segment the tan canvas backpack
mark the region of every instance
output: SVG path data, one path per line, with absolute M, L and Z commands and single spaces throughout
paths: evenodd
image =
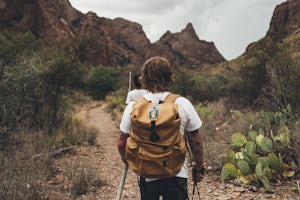
M 127 140 L 126 147 L 126 159 L 129 166 L 134 172 L 146 178 L 165 178 L 175 176 L 180 170 L 185 160 L 186 148 L 185 142 L 180 132 L 180 118 L 178 112 L 178 105 L 173 103 L 179 95 L 169 94 L 162 103 L 157 104 L 149 102 L 143 97 L 136 99 L 136 104 L 134 104 L 131 115 L 131 125 L 130 136 Z

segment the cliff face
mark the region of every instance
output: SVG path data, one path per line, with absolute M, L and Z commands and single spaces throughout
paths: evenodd
M 80 12 L 72 8 L 68 0 L 53 0 L 49 1 L 41 0 L 0 0 L 0 15 L 1 21 L 4 21 L 14 26 L 23 30 L 30 31 L 36 35 L 44 39 L 48 44 L 56 43 L 68 38 L 74 34 L 72 28 L 70 24 L 82 15 Z
M 0 0 L 0 17 L 1 21 L 12 25 L 22 30 L 30 31 L 34 34 L 43 39 L 47 44 L 55 46 L 61 42 L 73 39 L 77 36 L 94 37 L 93 41 L 85 51 L 80 53 L 86 63 L 94 65 L 100 64 L 104 65 L 124 67 L 129 66 L 140 66 L 149 56 L 163 55 L 170 59 L 173 64 L 198 68 L 200 68 L 206 65 L 221 62 L 225 60 L 215 47 L 213 43 L 199 40 L 193 28 L 192 24 L 188 24 L 185 29 L 178 33 L 173 34 L 168 32 L 162 36 L 160 40 L 152 45 L 144 33 L 141 25 L 121 18 L 113 19 L 115 20 L 100 17 L 91 12 L 84 14 L 74 9 L 68 0 Z
M 288 0 L 287 2 L 283 3 L 275 8 L 270 24 L 270 27 L 267 33 L 266 37 L 268 37 L 274 40 L 279 40 L 287 37 L 298 32 L 299 32 L 300 24 L 300 1 L 298 0 Z
M 285 39 L 294 35 L 299 34 L 300 30 L 300 1 L 298 0 L 287 0 L 287 1 L 277 6 L 276 7 L 273 13 L 269 28 L 265 37 L 261 39 L 261 41 L 250 44 L 247 48 L 246 53 L 255 49 L 268 46 L 275 43 L 280 42 Z

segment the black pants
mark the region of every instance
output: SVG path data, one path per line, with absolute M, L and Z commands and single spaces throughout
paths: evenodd
M 140 182 L 140 186 L 141 200 L 158 200 L 159 196 L 163 196 L 163 200 L 184 200 L 188 199 L 187 183 L 187 179 L 185 178 L 174 177 L 165 179 L 160 179 L 155 181 L 145 182 L 145 179 L 141 177 Z

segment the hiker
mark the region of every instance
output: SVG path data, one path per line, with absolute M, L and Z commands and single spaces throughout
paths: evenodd
M 189 100 L 179 95 L 173 102 L 177 105 L 180 120 L 174 134 L 177 130 L 181 140 L 184 136 L 184 132 L 186 132 L 187 137 L 195 163 L 193 171 L 193 180 L 195 184 L 199 182 L 204 178 L 203 153 L 203 146 L 199 130 L 202 124 L 202 122 L 193 106 Z M 183 200 L 188 199 L 188 191 L 187 187 L 188 173 L 188 164 L 184 153 L 183 158 L 183 163 L 180 167 L 178 173 L 168 178 L 146 178 L 142 176 L 139 176 L 139 183 L 141 199 L 144 200 L 158 200 L 161 195 L 164 200 Z M 147 60 L 144 64 L 141 70 L 141 81 L 142 85 L 148 92 L 143 97 L 149 102 L 159 105 L 164 105 L 159 103 L 165 101 L 166 97 L 170 95 L 170 90 L 173 83 L 173 76 L 169 62 L 164 57 L 154 57 Z M 128 149 L 129 142 L 131 142 L 136 133 L 131 129 L 136 129 L 140 126 L 135 126 L 135 122 L 131 113 L 132 113 L 139 101 L 135 100 L 130 102 L 125 109 L 123 115 L 120 125 L 120 136 L 118 142 L 118 148 L 122 161 L 129 164 L 129 167 L 133 169 L 130 164 L 132 158 L 129 154 Z M 149 118 L 157 114 L 155 109 L 150 111 L 149 112 Z M 169 112 L 158 113 L 161 114 L 169 114 Z M 159 136 L 155 135 L 158 137 L 153 139 L 159 139 Z M 133 157 L 133 159 L 138 159 L 137 157 Z
M 138 97 L 142 96 L 146 93 L 148 92 L 144 89 L 142 89 L 142 86 L 139 79 L 140 79 L 141 74 L 136 74 L 133 79 L 134 85 L 135 85 L 135 89 L 128 92 L 127 97 L 125 103 L 126 101 L 126 105 L 127 104 L 131 103 L 129 102 L 137 98 Z

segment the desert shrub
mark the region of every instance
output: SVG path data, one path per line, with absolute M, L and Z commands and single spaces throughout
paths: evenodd
M 264 112 L 264 111 L 257 113 L 256 117 L 252 118 L 256 124 L 255 127 L 251 125 L 246 133 L 244 132 L 235 132 L 231 137 L 231 142 L 230 149 L 223 160 L 223 167 L 221 173 L 221 179 L 225 180 L 229 178 L 239 178 L 244 184 L 250 184 L 254 182 L 263 184 L 266 189 L 270 189 L 271 187 L 270 181 L 276 181 L 280 176 L 283 180 L 287 178 L 293 177 L 296 171 L 296 167 L 298 162 L 294 159 L 295 153 L 291 147 L 293 139 L 294 123 L 291 123 L 290 114 L 291 110 L 289 108 L 280 112 Z
M 193 76 L 192 80 L 193 84 L 187 91 L 187 95 L 193 97 L 194 100 L 199 101 L 210 101 L 217 100 L 220 98 L 225 96 L 226 94 L 224 90 L 227 81 L 220 75 L 196 75 L 198 76 Z
M 299 57 L 295 56 L 293 52 L 289 46 L 282 43 L 274 44 L 262 51 L 260 50 L 253 52 L 249 56 L 248 60 L 242 65 L 241 65 L 236 77 L 232 77 L 230 82 L 234 83 L 229 86 L 229 95 L 234 101 L 247 106 L 253 106 L 270 110 L 276 110 L 284 108 L 288 105 L 291 105 L 294 109 L 294 113 L 299 113 L 299 103 L 298 105 L 299 94 L 298 89 L 300 85 L 300 66 Z
M 263 86 L 265 86 L 267 82 L 267 70 L 265 64 L 260 62 L 254 62 L 252 63 L 246 64 L 242 66 L 239 72 L 238 78 L 234 78 L 230 87 L 229 90 L 230 97 L 235 101 L 233 102 L 237 102 L 243 105 L 247 105 L 247 106 L 256 104 L 256 102 L 258 98 L 262 93 Z
M 118 90 L 107 96 L 105 100 L 108 104 L 106 108 L 106 112 L 107 111 L 112 115 L 113 121 L 114 119 L 117 123 L 121 121 L 121 117 L 124 110 L 126 106 L 125 102 L 126 98 L 126 92 L 125 88 L 122 88 Z
M 56 134 L 61 135 L 61 140 L 60 138 L 61 146 L 63 147 L 73 145 L 80 145 L 85 143 L 83 142 L 87 142 L 89 144 L 94 145 L 96 142 L 98 131 L 97 129 L 92 127 L 88 127 L 82 123 L 82 122 L 75 119 L 66 127 L 58 132 L 61 132 Z
M 90 79 L 89 77 L 88 84 L 88 89 L 89 93 L 93 98 L 98 99 L 103 99 L 107 93 L 114 91 L 117 88 L 118 84 L 118 80 L 120 73 L 116 68 L 110 67 L 99 66 L 92 69 Z
M 35 52 L 38 48 L 39 41 L 30 33 L 4 32 L 6 31 L 0 33 L 0 44 L 1 42 L 0 52 L 1 56 L 0 61 L 0 110 L 1 114 L 0 117 L 1 147 L 8 147 L 11 141 L 13 145 L 17 144 L 14 141 L 9 139 L 15 135 L 12 133 L 20 127 L 30 127 L 34 121 L 33 118 L 35 110 L 35 106 L 38 100 L 37 100 L 36 96 L 44 90 L 44 86 L 40 78 L 40 75 L 43 70 L 42 63 L 39 56 Z
M 74 119 L 67 125 L 69 126 L 61 127 L 54 132 L 56 133 L 48 134 L 42 131 L 42 135 L 36 138 L 40 142 L 35 144 L 36 147 L 38 151 L 44 151 L 49 152 L 54 151 L 61 148 L 78 145 L 83 145 L 87 144 L 94 145 L 96 144 L 96 142 L 98 134 L 98 130 L 95 128 L 86 126 L 83 122 L 76 120 L 78 119 Z
M 69 122 L 70 117 L 68 111 L 70 107 L 69 105 L 67 93 L 69 89 L 76 88 L 84 82 L 85 71 L 80 64 L 71 59 L 58 56 L 49 62 L 49 66 L 45 69 L 41 76 L 41 79 L 46 87 L 43 94 L 40 96 L 38 98 L 40 105 L 36 109 L 37 119 L 39 120 L 37 123 L 38 127 L 47 128 L 50 132 L 54 129 L 58 128 Z
M 0 139 L 1 147 L 5 148 L 12 145 L 17 145 L 16 140 L 17 132 L 23 129 L 39 129 L 48 131 L 48 133 L 53 133 L 55 129 L 65 126 L 70 122 L 70 112 L 69 114 L 70 105 L 68 101 L 68 90 L 79 87 L 83 82 L 85 72 L 80 64 L 71 59 L 64 57 L 62 53 L 52 49 L 39 49 L 40 51 L 36 52 L 39 41 L 34 38 L 31 34 L 25 33 L 23 34 L 17 33 L 21 35 L 12 38 L 9 34 L 0 34 L 0 43 L 8 45 L 4 47 L 0 46 L 0 52 L 2 56 L 0 62 L 0 95 L 0 130 L 1 134 Z
M 35 38 L 35 36 L 28 32 L 16 32 L 8 30 L 2 30 L 0 33 L 0 56 L 1 54 L 0 61 L 0 80 L 1 80 L 3 73 L 4 68 L 13 65 L 17 62 L 19 57 L 21 56 L 30 54 L 31 52 L 39 49 L 41 45 L 41 42 Z
M 194 80 L 192 80 L 192 73 L 187 70 L 179 69 L 174 71 L 175 79 L 173 88 L 173 92 L 176 93 L 177 93 L 183 96 L 187 96 L 191 95 L 191 91 L 190 90 L 193 86 L 194 88 Z
M 71 184 L 70 188 L 72 196 L 75 198 L 82 195 L 86 195 L 92 188 L 94 186 L 98 187 L 103 184 L 103 183 L 96 174 L 97 174 L 97 169 L 91 167 L 90 163 L 86 162 L 87 163 L 81 163 L 75 162 L 77 163 L 72 163 L 67 166 L 68 170 L 67 175 L 69 180 L 71 180 Z
M 266 94 L 270 99 L 274 101 L 278 107 L 283 108 L 290 104 L 294 108 L 296 112 L 299 112 L 299 105 L 298 100 L 299 102 L 300 95 L 298 91 L 300 86 L 300 63 L 299 59 L 293 59 L 291 52 L 287 50 L 283 50 L 278 52 L 268 63 L 268 72 L 270 79 L 270 84 L 271 82 L 270 88 L 266 89 Z
M 227 122 L 228 112 L 224 104 L 223 100 L 212 102 L 204 102 L 200 104 L 195 104 L 195 108 L 201 119 L 203 123 L 200 129 L 200 133 L 202 137 L 203 142 L 204 154 L 204 160 L 206 161 L 207 165 L 212 166 L 214 170 L 218 170 L 221 165 L 220 161 L 222 157 L 222 154 L 225 148 L 227 148 L 227 138 L 229 137 L 226 130 L 227 128 Z

